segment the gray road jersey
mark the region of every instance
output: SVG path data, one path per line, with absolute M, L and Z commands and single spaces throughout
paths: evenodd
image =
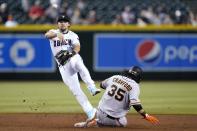
M 125 116 L 126 114 L 129 110 L 131 105 L 139 104 L 140 103 L 139 96 L 140 91 L 139 86 L 135 81 L 126 77 L 120 75 L 116 75 L 109 78 L 102 82 L 103 86 L 106 87 L 106 90 L 101 99 L 98 107 L 100 109 L 109 115 L 114 117 L 119 118 Z

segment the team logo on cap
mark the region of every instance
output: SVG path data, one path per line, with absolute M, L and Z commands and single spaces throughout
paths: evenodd
M 160 45 L 157 41 L 151 40 L 146 40 L 142 41 L 142 42 L 138 44 L 136 51 L 136 55 L 139 62 L 141 62 L 145 64 L 155 64 L 160 60 L 161 54 L 161 49 Z

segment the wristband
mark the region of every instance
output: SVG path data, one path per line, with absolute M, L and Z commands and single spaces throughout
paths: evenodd
M 145 118 L 149 115 L 143 110 L 140 112 L 139 113 Z

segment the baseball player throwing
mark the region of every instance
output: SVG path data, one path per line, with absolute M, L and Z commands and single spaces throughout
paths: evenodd
M 141 80 L 142 74 L 142 70 L 139 66 L 135 66 L 130 69 L 125 71 L 120 75 L 115 75 L 103 81 L 100 86 L 104 89 L 106 90 L 101 99 L 98 106 L 96 118 L 90 121 L 80 122 L 75 124 L 74 126 L 77 127 L 82 127 L 103 126 L 107 126 L 124 127 L 127 125 L 127 121 L 126 117 L 125 117 L 129 110 L 131 106 L 140 114 L 142 115 L 144 119 L 154 124 L 158 124 L 158 119 L 150 115 L 148 115 L 142 107 L 141 103 L 139 99 L 140 89 L 139 84 Z
M 48 31 L 45 35 L 45 37 L 49 39 L 52 52 L 59 67 L 59 70 L 61 75 L 64 82 L 69 88 L 70 90 L 76 98 L 79 103 L 82 107 L 85 113 L 87 114 L 88 120 L 90 120 L 94 118 L 96 111 L 88 100 L 86 96 L 80 87 L 80 83 L 79 82 L 77 73 L 79 73 L 82 79 L 86 84 L 90 92 L 93 96 L 100 92 L 100 89 L 97 89 L 94 82 L 91 78 L 89 72 L 85 66 L 81 57 L 78 53 L 79 53 L 80 49 L 80 44 L 78 35 L 70 30 L 69 29 L 70 25 L 70 21 L 68 17 L 63 15 L 62 15 L 58 18 L 57 23 L 58 29 L 52 29 Z

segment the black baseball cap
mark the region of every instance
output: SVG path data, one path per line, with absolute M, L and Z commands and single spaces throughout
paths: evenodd
M 64 15 L 60 15 L 57 20 L 57 22 L 70 22 L 70 20 L 68 16 Z

